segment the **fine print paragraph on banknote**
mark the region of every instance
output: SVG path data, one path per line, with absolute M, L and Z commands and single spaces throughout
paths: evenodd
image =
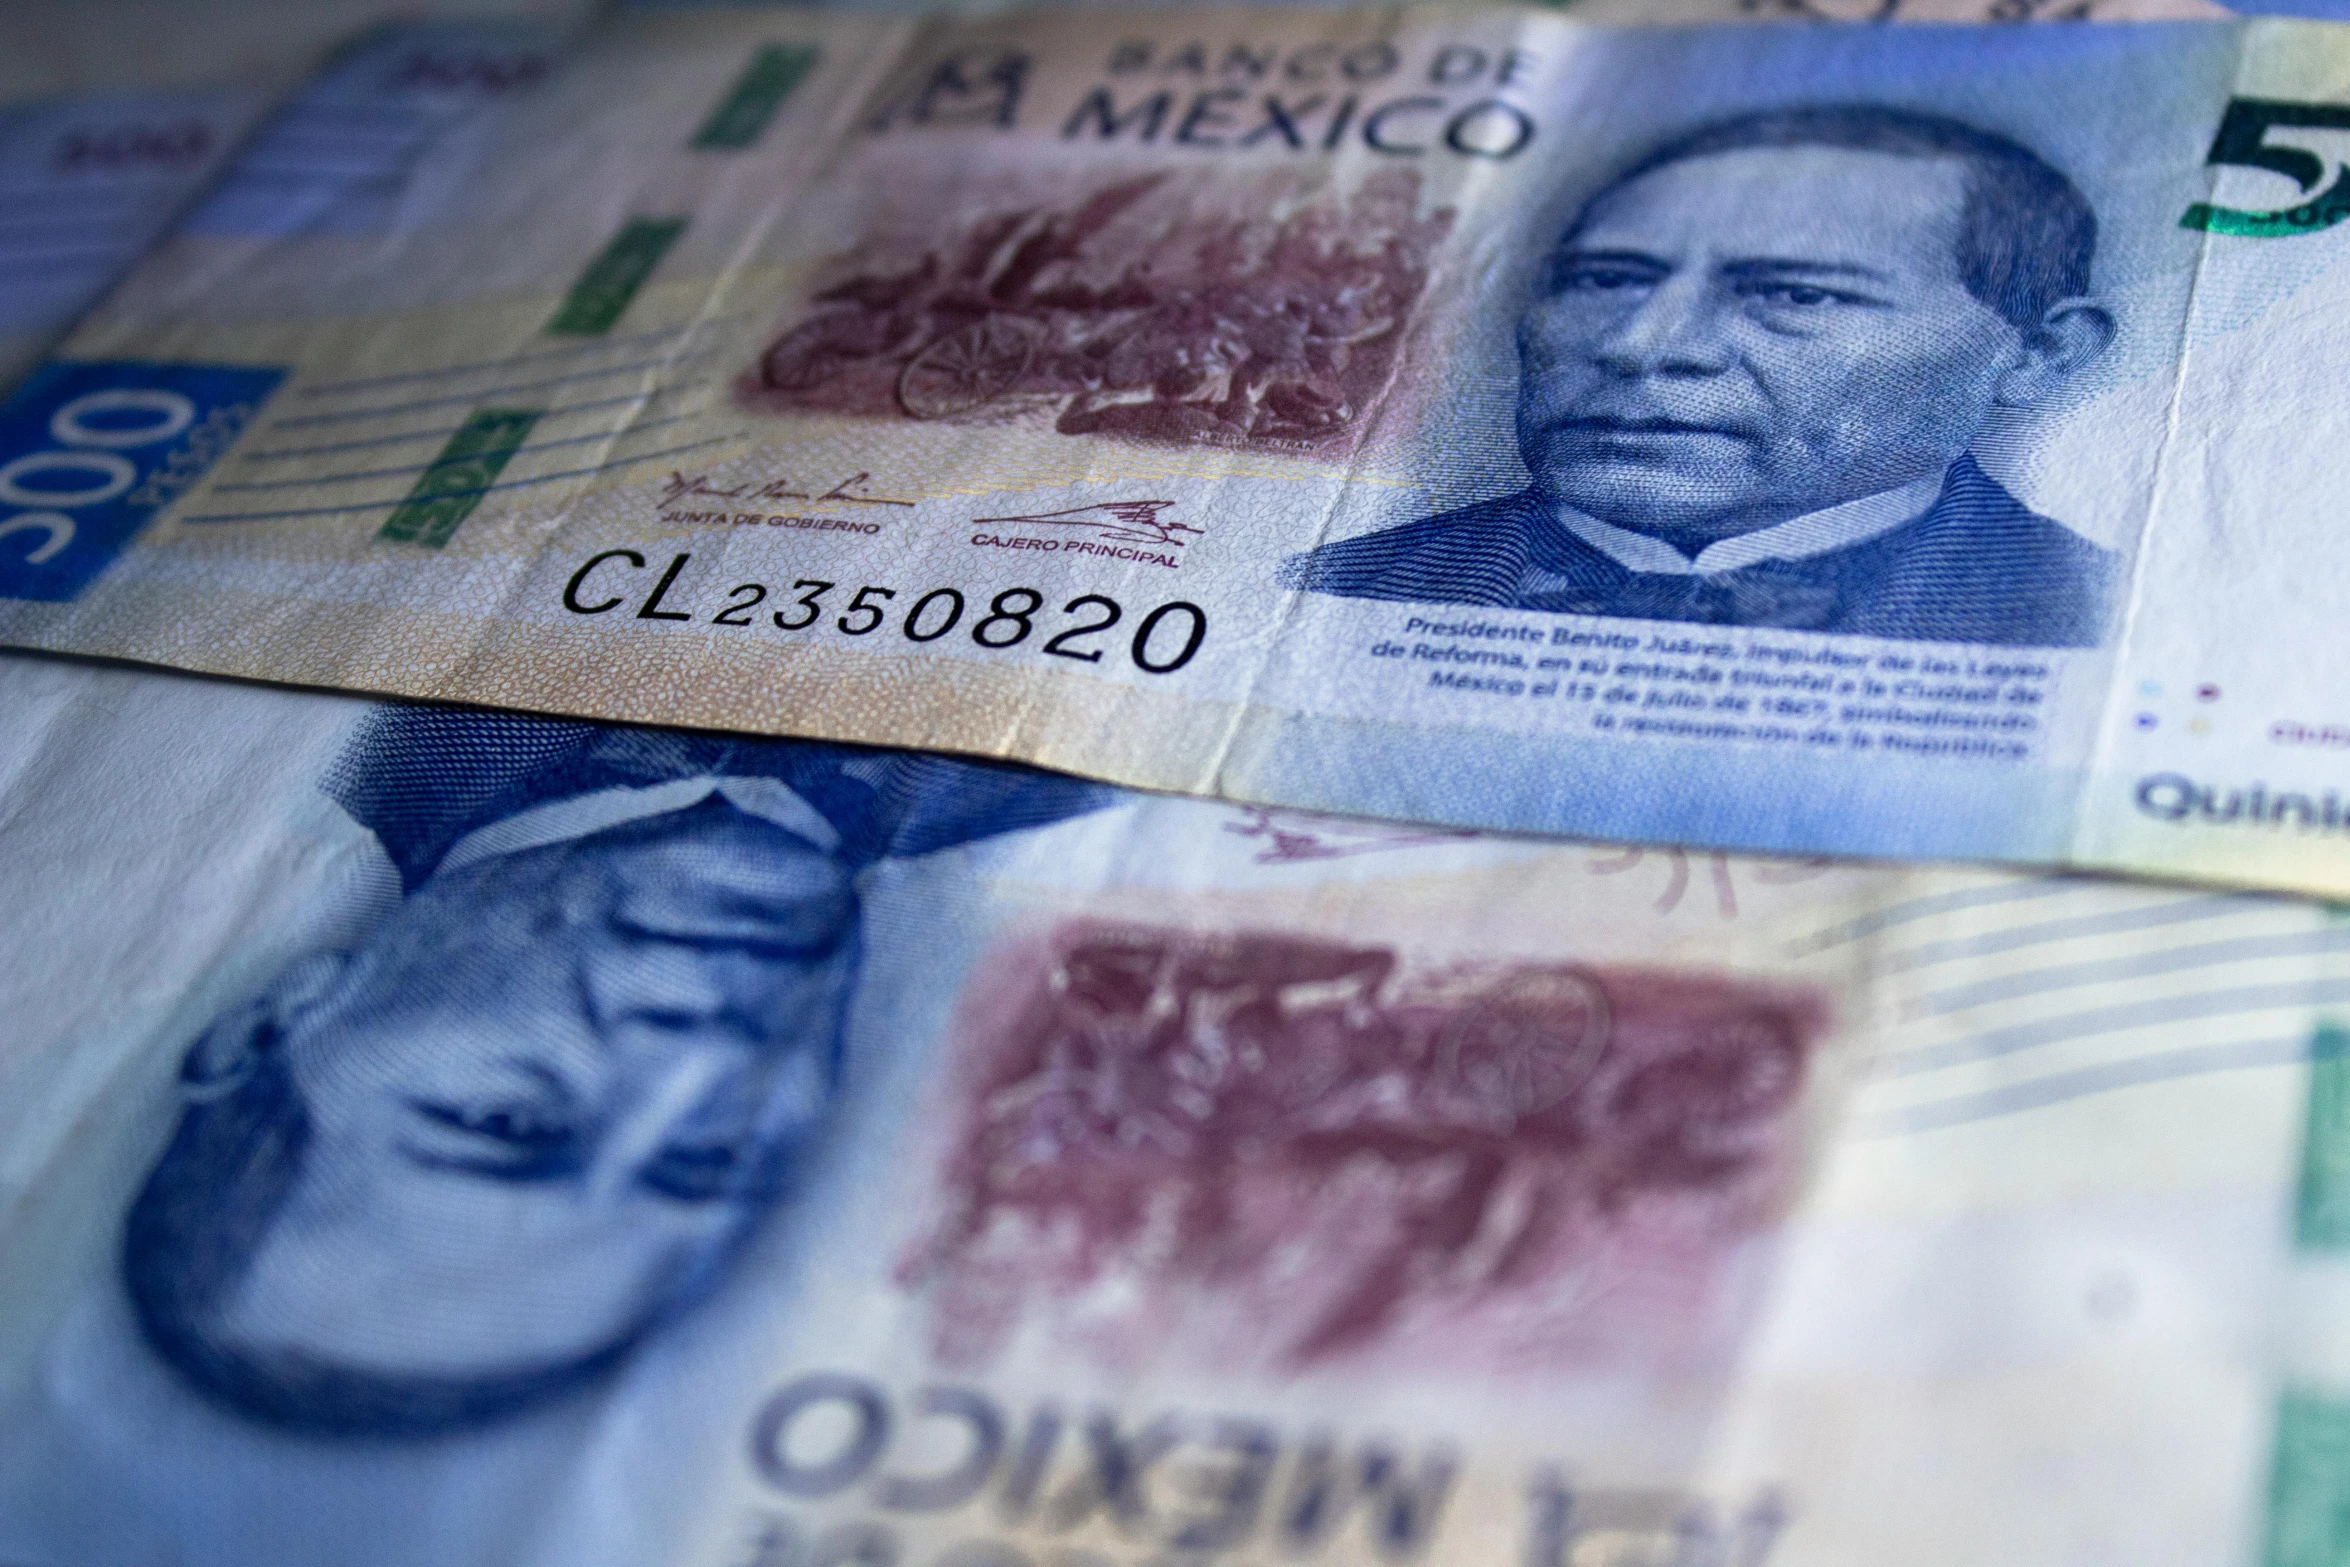
M 364 157 L 293 156 L 303 123 L 395 90 L 364 52 L 327 75 L 0 411 L 0 639 L 299 684 L 1025 759 L 1131 785 L 1431 822 L 1757 849 L 2064 862 L 2340 894 L 2350 889 L 2349 718 L 2337 685 L 2350 578 L 2332 566 L 2350 291 L 2350 33 L 2285 21 L 2030 28 L 1608 28 L 1512 10 L 869 18 L 728 11 L 623 16 L 552 68 L 423 116 Z
M 13 870 L 0 975 L 0 1560 L 282 1567 L 1206 1567 L 2081 1567 L 2334 1567 L 2349 1549 L 2350 927 L 2317 903 L 2144 885 L 1517 839 L 1134 793 L 1001 763 L 348 699 L 12 656 L 0 660 L 0 853 Z

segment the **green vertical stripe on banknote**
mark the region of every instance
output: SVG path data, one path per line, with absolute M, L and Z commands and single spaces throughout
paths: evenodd
M 2350 1402 L 2289 1391 L 2280 1400 L 2269 1490 L 2266 1546 L 2261 1559 L 2265 1567 L 2340 1567 L 2350 1560 Z
M 755 142 L 793 91 L 813 68 L 820 55 L 813 47 L 772 45 L 759 49 L 725 97 L 714 108 L 690 144 L 695 149 L 742 149 Z
M 2321 1022 L 2312 1037 L 2304 1142 L 2296 1203 L 2296 1246 L 2302 1252 L 2335 1252 L 2350 1250 L 2350 1036 L 2338 1022 Z
M 581 273 L 546 328 L 547 333 L 565 335 L 600 335 L 613 326 L 671 245 L 688 225 L 685 218 L 631 220 Z
M 2264 1567 L 2341 1567 L 2350 1561 L 2350 1399 L 2303 1389 L 2284 1391 L 2278 1403 L 2269 1486 Z M 2303 1147 L 2295 1203 L 2295 1247 L 2302 1256 L 2350 1251 L 2350 1048 L 2350 1032 L 2329 1018 L 2319 1022 L 2311 1038 Z
M 442 548 L 476 506 L 543 414 L 543 410 L 479 409 L 470 415 L 386 521 L 378 536 L 382 539 Z

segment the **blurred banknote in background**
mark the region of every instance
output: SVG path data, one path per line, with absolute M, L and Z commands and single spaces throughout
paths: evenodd
M 86 94 L 0 107 L 0 387 L 13 387 L 121 272 L 147 248 L 219 167 L 269 101 L 263 90 L 214 87 Z
M 537 80 L 552 68 L 565 33 L 556 23 L 473 23 L 404 25 L 340 51 L 330 67 L 273 117 L 268 134 L 250 145 L 239 145 L 311 60 L 302 30 L 265 58 L 235 57 L 235 72 L 209 84 L 118 87 L 0 108 L 0 383 L 12 387 L 212 181 L 236 152 L 236 177 L 225 203 L 299 212 L 319 205 L 322 190 L 354 202 L 393 187 L 446 128 L 485 100 Z
M 557 68 L 410 136 L 361 178 L 280 169 L 281 123 L 0 413 L 0 637 L 302 684 L 1019 758 L 1132 784 L 1439 823 L 1811 852 L 2072 862 L 2318 891 L 2350 887 L 2334 658 L 2350 590 L 2330 571 L 2331 501 L 2350 100 L 2335 83 L 2346 35 L 2297 21 L 2057 27 L 1592 27 L 1531 10 L 1133 12 L 884 19 L 762 9 L 645 11 L 609 20 Z
M 11 388 L 216 175 L 265 112 L 331 58 L 337 68 L 280 121 L 280 136 L 308 137 L 314 162 L 344 162 L 346 175 L 398 133 L 414 141 L 457 105 L 518 70 L 545 74 L 564 35 L 591 11 L 585 0 L 481 0 L 457 7 L 473 24 L 418 21 L 433 5 L 401 5 L 407 28 L 353 43 L 393 10 L 381 0 L 164 6 L 150 0 L 86 0 L 75 5 L 10 5 L 0 15 L 10 45 L 0 55 L 0 388 Z M 247 180 L 282 174 L 282 148 L 248 148 Z
M 26 101 L 78 93 L 199 88 L 234 83 L 282 94 L 338 51 L 383 23 L 446 20 L 534 23 L 559 28 L 578 24 L 600 8 L 595 0 L 232 0 L 194 7 L 175 0 L 13 0 L 4 8 L 9 48 L 0 52 L 0 102 Z
M 412 707 L 14 658 L 1 664 L 0 971 L 0 1559 L 25 1563 L 693 1563 L 721 1567 L 1097 1567 L 1147 1561 L 1760 1567 L 1780 1563 L 2332 1563 L 2343 1552 L 2350 1068 L 2340 1024 L 2350 932 L 2318 905 L 2137 886 L 1511 839 L 1131 794 L 1066 777 L 936 756 Z

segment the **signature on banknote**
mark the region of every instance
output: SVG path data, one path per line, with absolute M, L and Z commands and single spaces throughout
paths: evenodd
M 1225 832 L 1260 842 L 1256 864 L 1281 864 L 1333 859 L 1473 840 L 1485 836 L 1476 831 L 1406 826 L 1269 807 L 1239 807 L 1239 820 L 1226 823 Z M 1679 909 L 1693 884 L 1692 851 L 1679 845 L 1656 849 L 1636 845 L 1590 858 L 1587 869 L 1600 877 L 1623 874 L 1653 862 L 1665 868 L 1664 883 L 1651 908 L 1661 916 Z M 1722 851 L 1699 851 L 1706 862 L 1717 914 L 1725 920 L 1739 917 L 1736 868 L 1731 856 Z M 1780 885 L 1808 880 L 1826 873 L 1831 863 L 1821 858 L 1777 863 L 1742 861 L 1748 877 L 1765 885 Z
M 1316 449 L 1347 431 L 1388 380 L 1410 313 L 1426 285 L 1430 256 L 1454 223 L 1449 207 L 1422 217 L 1418 176 L 1390 170 L 1367 179 L 1347 200 L 1304 201 L 1297 180 L 1236 192 L 1157 173 L 1104 185 L 1070 208 L 1047 196 L 942 223 L 937 213 L 879 222 L 899 232 L 868 236 L 802 318 L 770 343 L 743 392 L 752 405 L 929 420 L 1011 417 L 1048 407 L 1060 433 Z
M 790 477 L 779 477 L 762 482 L 746 481 L 729 488 L 719 488 L 708 474 L 688 475 L 673 469 L 654 505 L 663 510 L 684 500 L 700 498 L 759 501 L 797 499 L 848 504 L 912 508 L 916 501 L 873 495 L 866 491 L 874 476 L 868 471 L 860 471 L 819 492 L 811 488 L 802 488 Z
M 1204 530 L 1191 524 L 1165 519 L 1162 514 L 1178 504 L 1168 500 L 1139 500 L 1101 503 L 1041 514 L 975 518 L 972 525 L 1067 527 L 1090 529 L 1094 538 L 1105 541 L 1182 546 L 1192 537 L 1204 536 Z
M 1471 841 L 1484 835 L 1470 830 L 1410 827 L 1266 807 L 1241 807 L 1240 820 L 1225 824 L 1225 832 L 1260 842 L 1256 864 L 1291 863 L 1349 857 L 1420 846 Z

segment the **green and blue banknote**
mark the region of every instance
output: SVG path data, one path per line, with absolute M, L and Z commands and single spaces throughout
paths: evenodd
M 1103 1567 L 1152 1562 L 1554 1567 L 2339 1563 L 2350 1412 L 2348 926 L 2314 902 L 2143 885 L 1510 838 L 1144 794 L 1014 766 L 924 754 L 406 705 L 12 656 L 0 662 L 0 943 L 0 1561 L 413 1567 Z
M 2326 891 L 2350 885 L 2336 670 L 2347 593 L 2332 561 L 2350 57 L 2323 24 L 2261 21 L 2038 28 L 1606 28 L 1527 11 L 1187 12 L 881 20 L 755 9 L 624 15 L 548 73 L 425 135 L 400 164 L 267 201 L 234 172 L 0 413 L 0 632 L 15 642 L 279 680 L 616 719 L 918 746 L 1041 762 L 1121 783 L 1431 822 L 1805 852 L 2055 861 Z

